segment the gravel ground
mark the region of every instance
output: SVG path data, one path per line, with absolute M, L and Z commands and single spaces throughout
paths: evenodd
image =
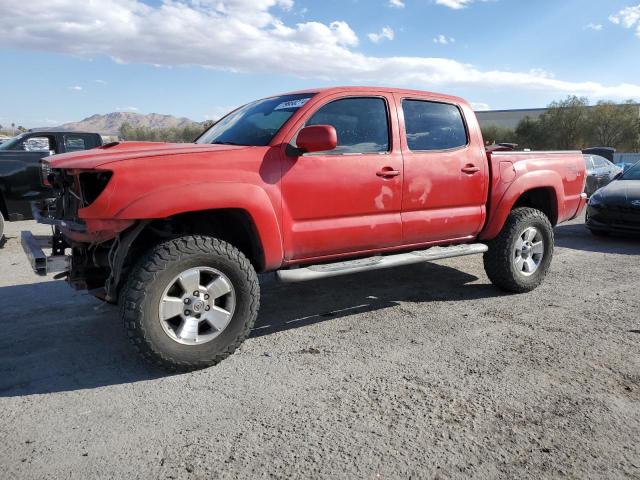
M 640 240 L 592 238 L 580 222 L 558 226 L 556 256 L 546 282 L 532 294 L 504 295 L 489 284 L 478 256 L 290 286 L 267 282 L 263 287 L 263 306 L 255 332 L 239 351 L 216 367 L 189 374 L 169 376 L 139 361 L 126 340 L 116 310 L 49 278 L 31 274 L 17 238 L 20 229 L 47 230 L 30 222 L 8 224 L 8 240 L 0 253 L 0 318 L 3 334 L 0 340 L 0 478 L 232 478 L 275 477 L 322 478 L 640 478 Z

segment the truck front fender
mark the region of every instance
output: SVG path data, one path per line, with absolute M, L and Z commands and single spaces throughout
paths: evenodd
M 114 218 L 124 220 L 160 219 L 184 213 L 220 209 L 238 209 L 246 212 L 255 225 L 264 256 L 265 270 L 272 270 L 281 266 L 284 258 L 283 243 L 279 221 L 272 201 L 265 190 L 255 185 L 238 183 L 212 182 L 197 183 L 174 185 L 149 192 L 121 208 L 115 213 Z
M 489 207 L 490 211 L 485 227 L 479 236 L 480 240 L 490 240 L 496 237 L 503 227 L 516 202 L 527 192 L 538 189 L 547 189 L 553 191 L 552 206 L 556 219 L 563 215 L 564 209 L 565 197 L 562 177 L 559 173 L 552 170 L 536 170 L 538 171 L 525 172 L 510 183 L 505 183 L 498 180 L 498 185 L 494 185 Z

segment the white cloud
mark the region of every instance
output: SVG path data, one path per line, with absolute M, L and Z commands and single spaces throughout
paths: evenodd
M 101 85 L 105 85 L 108 83 L 105 80 L 97 79 L 95 80 L 94 81 L 94 82 L 99 84 Z
M 609 20 L 614 24 L 623 26 L 625 28 L 636 28 L 636 35 L 640 38 L 640 5 L 627 7 L 621 10 L 616 14 L 610 15 Z
M 456 9 L 456 10 L 465 8 L 475 0 L 435 0 L 435 3 L 439 5 L 445 6 L 452 9 Z
M 439 44 L 446 45 L 451 43 L 455 43 L 455 38 L 451 37 L 448 37 L 442 34 L 441 34 L 436 37 L 433 40 L 434 43 Z
M 124 107 L 116 107 L 115 111 L 120 112 L 138 112 L 139 110 L 140 109 L 134 106 L 126 106 Z
M 31 0 L 27 2 L 0 0 L 0 44 L 6 47 L 68 54 L 88 58 L 107 56 L 120 63 L 141 63 L 166 67 L 195 65 L 218 70 L 257 73 L 274 73 L 346 83 L 372 83 L 410 86 L 434 90 L 446 90 L 452 87 L 468 87 L 497 89 L 540 90 L 556 95 L 572 94 L 615 99 L 640 98 L 640 84 L 604 85 L 596 82 L 563 80 L 541 71 L 515 72 L 488 69 L 447 58 L 410 56 L 368 56 L 357 50 L 358 36 L 345 21 L 335 21 L 329 24 L 311 21 L 288 25 L 277 18 L 278 12 L 293 8 L 293 0 L 164 0 L 159 4 L 152 5 L 141 0 L 109 0 L 82 2 L 74 0 L 56 0 L 52 9 L 50 0 Z
M 590 23 L 586 25 L 585 24 L 584 29 L 589 30 L 600 31 L 603 29 L 603 25 L 601 24 Z
M 388 0 L 388 6 L 394 8 L 405 8 L 405 4 L 403 0 Z
M 367 35 L 370 40 L 375 43 L 378 43 L 385 39 L 389 40 L 393 40 L 395 36 L 394 30 L 387 26 L 383 27 L 379 33 L 370 33 Z
M 486 103 L 482 102 L 470 102 L 470 104 L 474 111 L 485 111 L 490 110 L 490 105 Z
M 81 91 L 84 89 L 80 86 L 76 85 L 75 86 L 71 86 L 70 85 L 69 90 L 76 91 Z

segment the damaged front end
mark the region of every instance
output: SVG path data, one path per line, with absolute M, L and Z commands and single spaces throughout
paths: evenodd
M 117 298 L 117 290 L 127 254 L 132 243 L 144 227 L 146 223 L 117 219 L 103 220 L 86 214 L 105 191 L 112 178 L 112 172 L 97 170 L 84 171 L 80 170 L 48 169 L 46 179 L 53 189 L 55 197 L 39 202 L 35 202 L 32 207 L 34 217 L 39 223 L 51 225 L 54 233 L 50 236 L 36 236 L 29 232 L 22 232 L 22 242 L 23 248 L 35 272 L 42 275 L 57 273 L 56 278 L 65 278 L 74 289 L 86 290 L 97 297 L 109 302 L 115 302 Z M 51 249 L 51 255 L 46 255 L 42 248 Z

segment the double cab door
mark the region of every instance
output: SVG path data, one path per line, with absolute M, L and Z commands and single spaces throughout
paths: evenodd
M 460 107 L 421 99 L 406 98 L 382 91 L 372 94 L 370 89 L 361 93 L 352 90 L 347 94 L 335 94 L 318 101 L 295 129 L 290 144 L 294 146 L 297 133 L 302 127 L 312 125 L 331 125 L 337 130 L 338 146 L 332 151 L 298 155 L 288 149 L 283 161 L 282 181 L 284 240 L 286 260 L 293 261 L 373 252 L 470 237 L 478 233 L 483 222 L 487 175 L 485 151 L 472 153 L 469 133 Z

